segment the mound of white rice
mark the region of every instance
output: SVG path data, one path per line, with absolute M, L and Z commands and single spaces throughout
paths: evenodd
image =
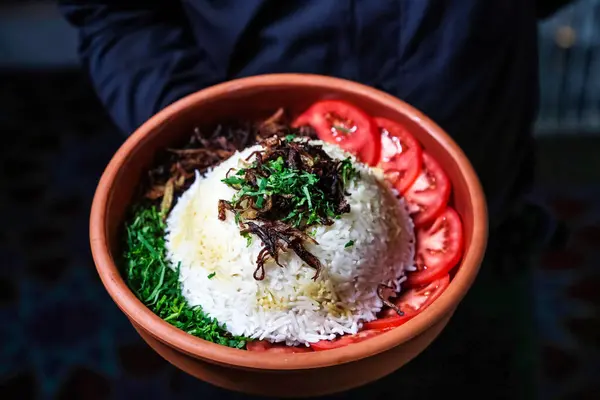
M 236 191 L 221 182 L 230 168 L 240 169 L 247 165 L 244 160 L 261 147 L 255 146 L 234 155 L 204 176 L 197 175 L 194 183 L 178 200 L 167 221 L 166 245 L 168 256 L 174 267 L 179 264 L 183 295 L 192 306 L 200 305 L 206 313 L 223 323 L 232 334 L 294 345 L 334 338 L 337 334 L 356 333 L 363 322 L 375 319 L 383 304 L 377 294 L 377 286 L 384 283 L 399 290 L 406 270 L 412 269 L 414 250 L 413 226 L 403 201 L 399 201 L 385 184 L 380 171 L 365 166 L 336 146 L 316 141 L 333 158 L 342 159 L 350 156 L 361 177 L 347 189 L 351 212 L 343 215 L 330 226 L 316 226 L 312 233 L 319 245 L 307 244 L 306 249 L 318 257 L 323 266 L 319 278 L 313 282 L 315 270 L 309 267 L 290 250 L 280 256 L 281 268 L 270 259 L 265 265 L 266 277 L 260 282 L 253 278 L 257 256 L 263 246 L 254 235 L 251 244 L 241 235 L 232 213 L 227 212 L 227 221 L 218 220 L 218 203 L 220 199 L 231 200 Z

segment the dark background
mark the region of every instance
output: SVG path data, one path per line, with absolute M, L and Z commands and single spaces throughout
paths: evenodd
M 123 139 L 106 116 L 84 76 L 79 70 L 75 53 L 76 37 L 50 3 L 39 1 L 0 3 L 0 207 L 3 224 L 0 233 L 0 399 L 197 398 L 205 386 L 165 363 L 142 342 L 106 294 L 94 270 L 87 241 L 87 220 L 93 190 L 104 167 Z M 598 304 L 600 248 L 600 0 L 580 0 L 540 24 L 541 111 L 536 126 L 538 168 L 536 186 L 531 196 L 567 224 L 571 235 L 565 249 L 550 248 L 534 260 L 534 268 L 527 272 L 530 283 L 526 295 L 534 307 L 534 340 L 524 356 L 534 358 L 533 382 L 539 399 L 599 399 L 598 375 L 600 371 Z M 238 398 L 233 394 L 215 389 L 210 393 L 221 398 Z M 493 365 L 481 365 L 492 373 L 505 373 Z

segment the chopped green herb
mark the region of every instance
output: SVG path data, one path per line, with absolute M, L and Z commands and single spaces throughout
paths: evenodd
M 219 322 L 204 313 L 201 307 L 190 307 L 181 293 L 179 278 L 179 265 L 174 271 L 165 256 L 165 224 L 161 214 L 155 206 L 139 205 L 134 208 L 133 216 L 126 224 L 123 263 L 124 276 L 129 287 L 142 302 L 158 316 L 174 326 L 190 334 L 212 342 L 235 348 L 245 348 L 248 338 L 232 336 Z
M 219 200 L 219 220 L 226 220 L 225 209 L 233 212 L 242 234 L 253 234 L 260 238 L 263 248 L 257 257 L 257 267 L 253 275 L 256 280 L 264 279 L 264 264 L 268 257 L 281 266 L 278 260 L 279 253 L 292 250 L 309 265 L 317 271 L 312 279 L 317 279 L 322 266 L 319 260 L 304 247 L 303 242 L 316 242 L 303 232 L 312 225 L 330 225 L 343 214 L 350 212 L 350 206 L 345 198 L 347 185 L 349 181 L 358 175 L 349 158 L 344 160 L 334 160 L 318 145 L 312 145 L 307 142 L 281 140 L 277 136 L 263 141 L 263 150 L 253 153 L 255 160 L 250 167 L 240 169 L 236 174 L 236 179 L 229 178 L 222 181 L 236 190 L 232 200 Z M 243 178 L 243 183 L 237 177 Z
M 341 175 L 344 187 L 347 187 L 348 183 L 355 179 L 359 177 L 359 173 L 353 166 L 350 158 L 345 158 L 341 163 Z
M 289 134 L 285 136 L 285 140 L 289 142 L 293 141 L 296 137 L 296 136 L 292 134 Z
M 354 245 L 355 241 L 354 243 L 354 240 L 351 240 L 347 242 L 344 247 L 347 248 L 348 248 Z
M 288 199 L 289 205 L 287 214 L 281 217 L 281 221 L 291 221 L 294 227 L 300 228 L 318 223 L 323 217 L 336 218 L 340 216 L 336 209 L 336 199 L 327 196 L 320 187 L 320 179 L 315 174 L 285 167 L 283 157 L 267 162 L 263 166 L 267 173 L 268 177 L 257 177 L 255 182 L 236 177 L 224 179 L 224 183 L 238 190 L 231 202 L 235 208 L 250 197 L 257 209 L 262 209 L 267 197 L 276 196 Z M 340 176 L 344 187 L 358 175 L 349 158 L 340 162 Z M 240 223 L 241 213 L 235 213 L 236 223 Z M 240 172 L 245 173 L 249 169 L 241 169 L 236 175 Z
M 230 186 L 235 186 L 243 184 L 245 181 L 244 179 L 237 176 L 232 176 L 234 177 L 230 177 L 223 179 L 222 178 L 222 182 Z
M 339 125 L 333 125 L 333 128 L 339 131 L 346 133 L 351 133 L 351 130 L 343 126 Z
M 215 277 L 216 276 L 216 272 L 214 272 L 210 273 L 207 277 L 209 279 L 211 279 Z
M 247 247 L 250 247 L 252 243 L 253 240 L 251 235 L 249 234 L 251 233 L 243 233 L 242 236 L 246 238 L 247 243 Z

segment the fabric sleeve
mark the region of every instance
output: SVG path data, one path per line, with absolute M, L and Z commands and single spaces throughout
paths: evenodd
M 58 6 L 68 22 L 79 31 L 79 53 L 82 64 L 89 74 L 98 95 L 119 128 L 127 134 L 132 132 L 151 116 L 171 103 L 184 96 L 216 82 L 211 81 L 212 69 L 205 54 L 195 43 L 179 1 L 153 0 L 140 1 L 132 0 L 110 1 L 60 0 Z

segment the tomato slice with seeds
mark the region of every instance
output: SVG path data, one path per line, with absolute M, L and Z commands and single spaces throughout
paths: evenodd
M 364 324 L 363 328 L 367 330 L 377 330 L 394 328 L 403 324 L 421 312 L 436 300 L 448 286 L 450 282 L 449 275 L 445 275 L 439 279 L 423 286 L 405 289 L 396 299 L 391 301 L 404 313 L 403 317 L 399 315 L 394 311 L 390 307 L 381 312 L 381 317 L 376 320 L 371 321 Z
M 423 165 L 421 173 L 414 183 L 409 187 L 404 196 L 407 202 L 409 212 L 416 227 L 420 227 L 426 225 L 431 222 L 442 212 L 448 201 L 450 196 L 451 186 L 450 181 L 437 161 L 427 153 L 423 152 L 422 156 L 423 160 Z
M 264 340 L 258 340 L 246 343 L 246 350 L 254 352 L 265 352 L 283 354 L 290 354 L 312 352 L 312 350 L 310 347 L 302 346 L 288 346 L 284 344 L 278 343 L 272 343 L 268 341 Z
M 372 329 L 370 330 L 366 330 L 360 331 L 355 334 L 351 335 L 343 335 L 333 340 L 322 340 L 318 342 L 310 344 L 315 351 L 321 351 L 333 349 L 343 347 L 352 344 L 360 342 L 376 336 L 390 329 Z
M 395 187 L 400 193 L 404 193 L 415 181 L 421 172 L 422 162 L 422 149 L 419 143 L 408 131 L 408 130 L 398 123 L 385 118 L 374 118 L 380 130 L 381 136 L 381 158 L 378 165 L 384 172 L 386 177 Z
M 323 100 L 315 103 L 295 120 L 292 125 L 296 127 L 307 125 L 313 126 L 320 140 L 338 145 L 345 150 L 356 155 L 359 160 L 370 165 L 376 165 L 380 158 L 381 146 L 380 134 L 375 121 L 367 114 L 357 107 L 345 101 L 339 100 Z
M 463 248 L 463 229 L 460 217 L 456 211 L 449 206 L 435 220 L 429 227 L 417 229 L 416 234 L 417 243 L 416 254 L 416 263 L 417 271 L 409 272 L 406 284 L 412 286 L 417 286 L 426 284 L 448 273 L 458 264 L 462 256 Z

